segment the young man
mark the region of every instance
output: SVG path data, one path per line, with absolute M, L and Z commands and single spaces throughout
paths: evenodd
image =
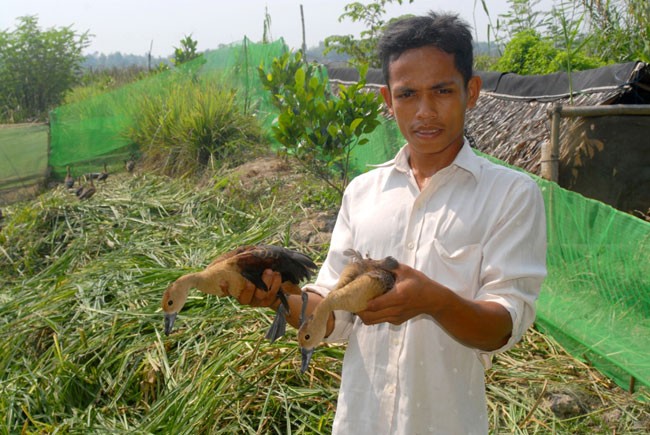
M 348 340 L 333 432 L 339 434 L 475 434 L 488 432 L 484 369 L 490 366 L 491 354 L 511 348 L 534 321 L 536 300 L 545 274 L 545 216 L 542 198 L 536 184 L 528 176 L 494 164 L 474 154 L 463 135 L 466 110 L 475 106 L 481 86 L 480 78 L 472 75 L 472 44 L 470 28 L 454 15 L 431 13 L 427 16 L 407 18 L 393 23 L 386 30 L 378 46 L 387 85 L 380 90 L 407 143 L 392 160 L 354 179 L 346 190 L 332 238 L 329 252 L 315 283 L 309 286 L 308 312 L 330 291 L 348 260 L 342 252 L 349 247 L 376 259 L 391 255 L 400 262 L 394 289 L 371 301 L 366 311 L 357 314 L 334 312 L 328 327 L 328 341 Z M 265 277 L 273 291 L 267 293 L 250 287 L 240 298 L 240 302 L 256 306 L 273 306 L 279 280 L 278 274 L 266 270 Z M 300 297 L 292 295 L 290 323 L 297 326 L 301 304 Z

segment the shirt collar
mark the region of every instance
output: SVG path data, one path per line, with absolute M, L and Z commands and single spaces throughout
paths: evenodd
M 480 174 L 480 159 L 472 150 L 468 140 L 465 138 L 462 146 L 454 160 L 450 166 L 454 166 L 459 168 L 468 172 L 478 181 Z M 403 173 L 408 173 L 411 169 L 408 161 L 409 157 L 409 153 L 407 145 L 404 145 L 397 154 L 394 159 L 381 166 L 388 166 L 393 165 L 396 170 Z

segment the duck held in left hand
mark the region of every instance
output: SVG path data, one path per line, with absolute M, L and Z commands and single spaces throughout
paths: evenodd
M 264 270 L 269 269 L 280 273 L 282 281 L 278 296 L 281 302 L 272 325 L 266 336 L 272 342 L 283 335 L 286 329 L 285 315 L 290 311 L 284 294 L 302 294 L 298 285 L 302 280 L 310 278 L 317 267 L 310 258 L 298 252 L 286 248 L 267 245 L 242 246 L 217 258 L 202 271 L 181 276 L 165 290 L 162 300 L 162 308 L 165 314 L 164 330 L 167 335 L 171 333 L 176 316 L 185 304 L 190 288 L 196 288 L 207 294 L 238 297 L 248 281 L 252 282 L 258 289 L 269 290 L 261 277 Z

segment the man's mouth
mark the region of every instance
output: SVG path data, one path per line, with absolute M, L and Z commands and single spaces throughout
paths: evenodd
M 415 134 L 420 137 L 423 137 L 428 138 L 433 137 L 439 134 L 442 130 L 438 128 L 419 128 L 415 130 Z

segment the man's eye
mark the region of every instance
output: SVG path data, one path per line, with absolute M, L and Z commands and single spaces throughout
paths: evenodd
M 452 89 L 448 88 L 440 88 L 438 91 L 439 94 L 448 94 L 452 93 Z
M 409 91 L 405 91 L 398 94 L 398 98 L 407 98 L 413 95 L 413 92 Z

